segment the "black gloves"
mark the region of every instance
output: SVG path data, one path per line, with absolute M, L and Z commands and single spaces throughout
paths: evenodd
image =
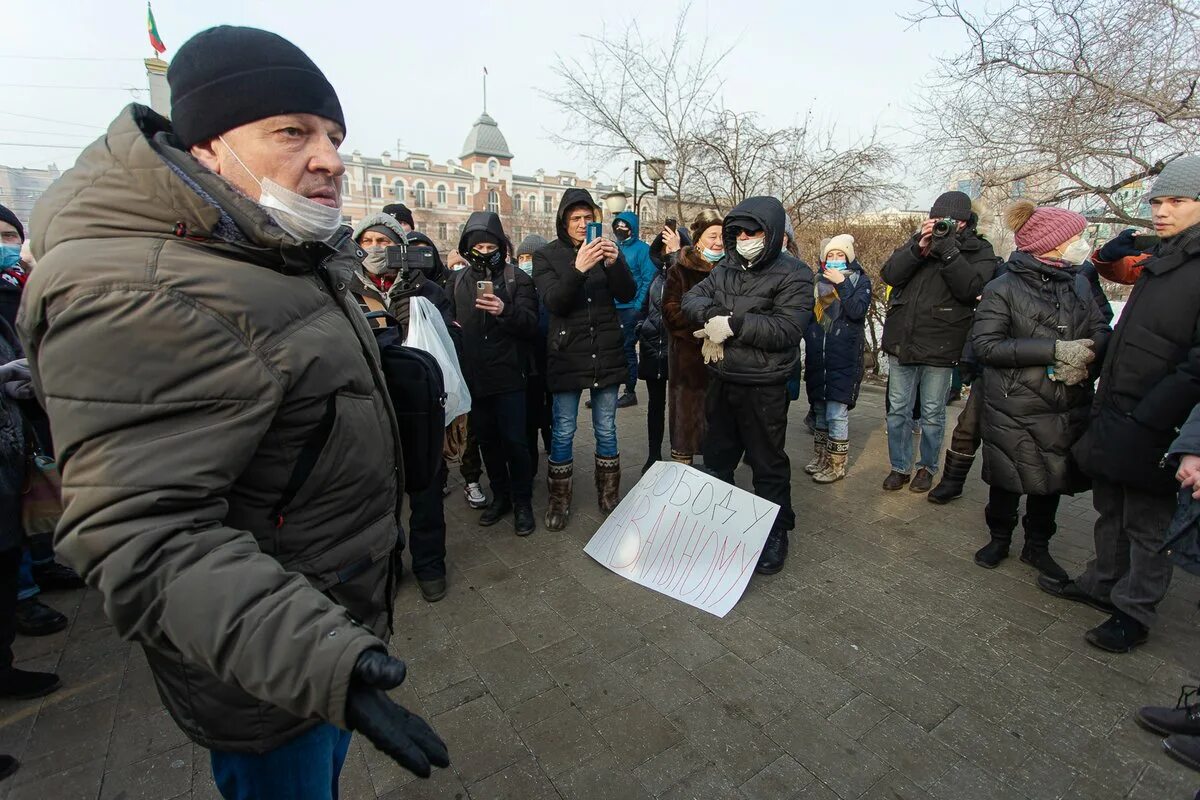
M 929 253 L 945 263 L 954 260 L 960 253 L 957 238 L 951 234 L 947 236 L 937 237 L 932 238 Z
M 384 691 L 399 686 L 407 676 L 405 663 L 378 650 L 367 650 L 360 655 L 354 667 L 347 699 L 346 718 L 351 730 L 363 733 L 378 749 L 421 778 L 430 778 L 432 765 L 444 768 L 450 764 L 447 747 L 425 720 L 393 702 Z
M 1099 260 L 1108 263 L 1116 262 L 1125 257 L 1141 255 L 1143 251 L 1138 249 L 1134 244 L 1134 238 L 1137 234 L 1136 229 L 1130 228 L 1123 231 L 1104 245 L 1097 254 Z

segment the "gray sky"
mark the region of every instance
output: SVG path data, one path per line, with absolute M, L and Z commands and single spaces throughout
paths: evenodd
M 539 95 L 539 89 L 552 88 L 554 54 L 581 47 L 578 34 L 623 27 L 626 17 L 614 7 L 569 5 L 557 0 L 511 0 L 505 3 L 418 2 L 401 4 L 343 0 L 333 3 L 310 0 L 157 0 L 153 8 L 168 59 L 190 35 L 212 25 L 226 23 L 263 27 L 287 37 L 311 54 L 339 92 L 350 133 L 344 148 L 373 155 L 402 148 L 430 154 L 437 162 L 459 156 L 462 142 L 481 109 L 481 68 L 489 67 L 488 106 L 514 150 L 516 171 L 572 169 L 582 174 L 603 166 L 614 177 L 625 165 L 597 165 L 552 143 L 549 133 L 563 126 L 561 114 Z M 933 68 L 936 53 L 961 47 L 959 33 L 946 22 L 913 30 L 897 15 L 908 6 L 884 0 L 824 3 L 767 0 L 695 0 L 688 21 L 698 39 L 707 33 L 717 47 L 735 46 L 723 69 L 725 105 L 735 110 L 759 112 L 774 125 L 799 121 L 811 106 L 819 120 L 836 122 L 839 134 L 850 141 L 876 126 L 903 143 L 912 118 L 905 109 Z M 123 87 L 146 88 L 142 59 L 152 54 L 145 29 L 146 3 L 133 0 L 100 3 L 77 0 L 5 0 L 0 16 L 0 144 L 0 152 L 0 165 L 69 167 L 81 147 L 97 136 L 125 103 L 149 101 L 146 92 L 132 94 Z M 645 35 L 659 29 L 667 37 L 680 5 L 665 3 L 641 4 L 639 22 Z M 912 188 L 912 202 L 925 205 L 942 181 L 914 171 L 900 177 Z

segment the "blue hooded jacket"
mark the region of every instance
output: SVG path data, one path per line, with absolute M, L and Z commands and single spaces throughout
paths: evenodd
M 617 308 L 625 309 L 629 308 L 642 309 L 648 290 L 657 273 L 657 269 L 650 257 L 650 246 L 639 239 L 639 220 L 637 215 L 629 211 L 617 213 L 613 220 L 623 220 L 630 225 L 631 233 L 629 238 L 618 244 L 637 285 L 637 294 L 629 303 L 615 303 Z

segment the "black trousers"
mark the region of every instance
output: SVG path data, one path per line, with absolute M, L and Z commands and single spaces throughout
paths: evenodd
M 662 446 L 665 434 L 667 379 L 660 380 L 646 380 L 648 397 L 647 421 L 649 458 L 655 460 L 662 460 Z
M 532 502 L 532 468 L 526 436 L 526 392 L 521 390 L 482 397 L 472 397 L 471 426 L 476 433 L 494 497 L 510 495 L 516 504 Z
M 409 520 L 408 542 L 414 575 L 420 580 L 429 580 L 444 577 L 446 573 L 445 559 L 446 553 L 446 528 L 443 503 L 442 488 L 446 479 L 447 467 L 443 459 L 438 473 L 423 492 L 408 494 L 411 509 Z
M 957 422 L 951 436 L 950 449 L 963 455 L 974 455 L 978 450 L 981 444 L 981 421 L 983 410 L 983 398 L 984 388 L 982 378 L 977 378 L 972 385 L 972 389 L 963 408 L 960 412 Z
M 0 673 L 12 667 L 13 659 L 12 645 L 16 634 L 15 625 L 18 585 L 18 577 L 22 556 L 22 547 L 15 547 L 0 553 Z
M 704 463 L 707 470 L 716 477 L 732 484 L 734 471 L 744 455 L 746 463 L 751 467 L 755 494 L 781 506 L 773 526 L 773 531 L 788 531 L 794 528 L 795 518 L 791 500 L 791 486 L 790 461 L 785 451 L 788 399 L 786 384 L 756 386 L 728 383 L 710 375 L 706 396 L 706 433 L 703 446 Z
M 462 454 L 460 464 L 460 473 L 465 483 L 479 483 L 483 470 L 479 445 L 474 427 L 469 417 L 465 448 Z
M 1026 495 L 1026 518 L 1029 529 L 1052 530 L 1061 498 L 1059 494 L 1050 495 Z M 1020 494 L 991 486 L 989 490 L 988 516 L 1000 519 L 1015 519 L 1019 512 Z
M 552 404 L 551 395 L 546 391 L 545 376 L 540 374 L 528 376 L 526 393 L 526 435 L 531 462 L 533 466 L 533 474 L 537 474 L 537 468 L 540 458 L 537 441 L 540 433 L 545 451 L 549 452 L 551 440 Z

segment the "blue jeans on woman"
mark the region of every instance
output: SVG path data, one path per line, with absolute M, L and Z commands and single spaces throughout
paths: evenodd
M 912 413 L 918 387 L 920 395 L 920 428 L 921 432 L 920 455 L 916 466 L 937 473 L 945 426 L 947 393 L 953 377 L 953 368 L 922 365 L 902 365 L 895 356 L 889 356 L 888 407 L 887 422 L 889 451 L 891 470 L 908 475 L 912 469 L 913 451 Z
M 834 401 L 818 401 L 811 404 L 814 418 L 814 427 L 816 431 L 827 433 L 829 437 L 840 441 L 849 440 L 848 419 L 849 409 L 847 404 Z
M 216 786 L 225 800 L 260 800 L 265 797 L 274 800 L 339 800 L 338 786 L 340 774 L 346 759 L 352 734 L 329 723 L 323 723 L 272 751 L 260 754 L 220 751 L 211 751 L 211 764 Z
M 553 393 L 553 404 L 550 461 L 561 464 L 573 460 L 573 440 L 577 427 L 578 409 L 582 391 L 563 391 Z M 592 417 L 596 443 L 595 454 L 600 457 L 611 458 L 618 455 L 615 419 L 619 384 L 591 390 Z

